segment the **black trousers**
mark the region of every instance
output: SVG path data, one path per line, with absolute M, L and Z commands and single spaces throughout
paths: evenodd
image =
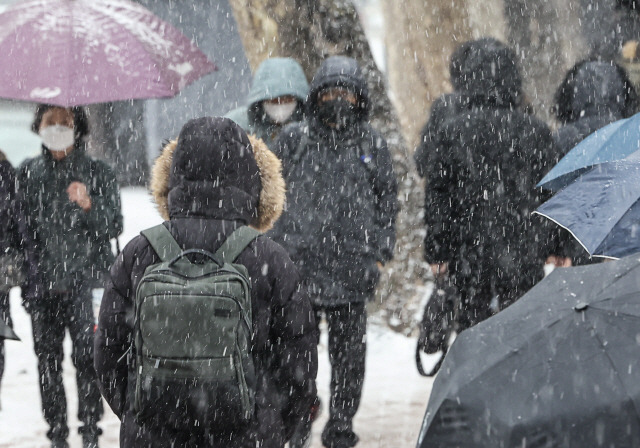
M 49 292 L 38 307 L 31 313 L 34 344 L 34 349 L 37 356 L 43 415 L 50 427 L 47 436 L 52 440 L 65 440 L 70 432 L 67 425 L 67 406 L 62 374 L 63 344 L 66 329 L 68 329 L 72 340 L 72 360 L 76 370 L 79 409 L 78 418 L 85 425 L 79 429 L 81 433 L 98 433 L 97 424 L 103 413 L 101 398 L 93 365 L 94 319 L 90 289 L 79 285 L 68 292 Z
M 360 405 L 365 373 L 366 339 L 366 303 L 353 303 L 352 304 L 327 307 L 314 307 L 317 325 L 320 321 L 323 313 L 328 323 L 328 349 L 331 368 L 330 397 L 329 409 L 330 417 L 324 432 L 327 438 L 346 436 L 348 439 L 354 436 L 352 429 L 352 421 Z

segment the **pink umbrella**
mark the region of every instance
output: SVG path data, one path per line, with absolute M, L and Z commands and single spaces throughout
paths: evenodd
M 0 97 L 59 105 L 64 107 L 130 99 L 172 97 L 188 84 L 215 70 L 213 63 L 182 33 L 141 6 L 126 0 L 34 0 L 18 2 L 0 14 L 0 54 L 2 58 L 2 69 L 0 73 Z

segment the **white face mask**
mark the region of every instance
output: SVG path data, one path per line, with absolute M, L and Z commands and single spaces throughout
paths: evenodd
M 276 104 L 264 102 L 263 105 L 266 115 L 272 120 L 276 123 L 280 124 L 284 123 L 289 120 L 295 110 L 297 106 L 297 102 L 294 102 L 282 104 Z
M 59 125 L 52 125 L 41 129 L 39 134 L 45 147 L 52 151 L 63 151 L 72 146 L 75 140 L 75 134 L 74 129 L 67 126 Z

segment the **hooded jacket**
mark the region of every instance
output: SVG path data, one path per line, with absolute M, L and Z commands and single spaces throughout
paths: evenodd
M 218 434 L 210 441 L 195 428 L 174 431 L 155 421 L 138 426 L 132 411 L 132 393 L 135 382 L 134 366 L 123 357 L 131 344 L 134 292 L 147 266 L 160 261 L 144 236 L 137 236 L 126 246 L 114 265 L 103 297 L 95 343 L 95 364 L 104 398 L 121 421 L 121 446 L 137 448 L 187 446 L 205 447 L 210 446 L 282 448 L 295 425 L 309 410 L 316 393 L 317 350 L 313 314 L 307 296 L 300 291 L 298 273 L 284 250 L 268 238 L 262 236 L 253 241 L 236 260 L 248 269 L 251 283 L 253 327 L 252 349 L 257 379 L 255 416 L 245 431 L 228 434 Z M 260 140 L 251 139 L 231 120 L 220 118 L 199 118 L 185 124 L 178 139 L 168 144 L 153 168 L 151 189 L 166 226 L 183 249 L 200 248 L 214 253 L 238 226 L 250 225 L 265 232 L 280 215 L 284 201 L 284 182 L 280 173 L 280 162 Z
M 39 254 L 39 270 L 48 289 L 63 291 L 71 289 L 75 279 L 93 283 L 101 282 L 101 274 L 107 272 L 114 259 L 110 241 L 122 232 L 122 220 L 119 190 L 115 175 L 106 163 L 93 159 L 86 155 L 85 144 L 77 141 L 72 152 L 61 161 L 56 161 L 43 145 L 41 156 L 25 161 L 18 170 L 18 190 L 25 202 L 27 227 L 35 236 Z M 67 189 L 74 180 L 86 184 L 92 203 L 91 209 L 87 213 L 69 199 Z
M 559 87 L 555 95 L 556 105 L 555 110 L 557 118 L 564 124 L 554 137 L 562 156 L 590 134 L 614 121 L 629 117 L 634 114 L 638 104 L 638 100 L 636 92 L 623 69 L 616 65 L 608 62 L 584 61 L 575 65 L 567 74 L 563 82 Z
M 266 114 L 261 102 L 284 96 L 294 96 L 298 102 L 297 108 L 288 122 L 294 122 L 302 120 L 304 103 L 308 93 L 309 86 L 303 70 L 298 62 L 290 58 L 270 58 L 261 63 L 255 74 L 247 100 L 247 105 L 235 109 L 229 112 L 226 117 L 232 119 L 248 133 L 254 135 L 263 140 L 270 149 L 282 126 L 272 121 Z
M 555 161 L 557 153 L 548 127 L 532 116 L 518 110 L 521 83 L 514 55 L 507 47 L 492 39 L 482 39 L 463 44 L 461 48 L 466 63 L 459 71 L 460 77 L 456 82 L 465 107 L 445 120 L 437 135 L 437 148 L 431 165 L 426 167 L 425 258 L 429 263 L 450 262 L 451 269 L 464 285 L 466 278 L 481 282 L 511 284 L 507 289 L 525 291 L 542 275 L 541 265 L 548 249 L 546 245 L 550 230 L 542 221 L 530 216 L 542 199 L 542 192 L 534 186 Z
M 521 78 L 512 52 L 497 40 L 490 38 L 485 38 L 464 43 L 457 48 L 452 55 L 449 68 L 451 85 L 455 88 L 453 93 L 444 94 L 433 102 L 428 121 L 423 128 L 420 142 L 415 152 L 414 157 L 419 175 L 425 177 L 436 160 L 438 151 L 437 136 L 447 120 L 469 108 L 471 104 L 503 105 L 518 107 L 521 101 Z
M 397 210 L 397 186 L 390 155 L 385 141 L 367 122 L 369 107 L 369 93 L 362 73 L 355 60 L 344 57 L 329 57 L 320 67 L 311 84 L 307 107 L 307 120 L 287 126 L 276 141 L 275 150 L 283 162 L 288 187 L 287 210 L 272 232 L 273 238 L 285 247 L 302 272 L 315 305 L 323 306 L 362 302 L 371 296 L 380 275 L 375 262 L 386 262 L 392 258 L 395 242 L 395 222 Z M 356 93 L 359 99 L 354 112 L 357 118 L 354 125 L 339 131 L 324 125 L 319 116 L 318 95 L 324 88 L 342 86 Z

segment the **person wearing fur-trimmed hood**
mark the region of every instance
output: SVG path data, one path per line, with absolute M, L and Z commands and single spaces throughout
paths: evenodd
M 316 392 L 317 351 L 314 316 L 308 299 L 299 286 L 299 274 L 287 254 L 278 244 L 260 235 L 235 260 L 245 266 L 250 276 L 253 330 L 251 354 L 256 368 L 256 406 L 248 427 L 225 434 L 207 434 L 207 428 L 195 427 L 176 429 L 154 420 L 138 424 L 133 408 L 134 365 L 125 361 L 133 329 L 130 319 L 136 288 L 147 267 L 160 261 L 146 237 L 138 236 L 127 245 L 114 264 L 102 303 L 95 343 L 95 364 L 104 398 L 121 421 L 120 443 L 122 447 L 206 447 L 211 446 L 281 448 L 289 438 L 296 424 L 308 410 Z M 238 125 L 226 118 L 207 117 L 191 120 L 184 125 L 177 140 L 167 144 L 154 166 L 151 184 L 152 193 L 169 231 L 183 249 L 198 248 L 214 253 L 237 227 L 248 225 L 264 233 L 281 214 L 284 202 L 284 183 L 280 171 L 280 162 L 260 140 L 249 138 Z

